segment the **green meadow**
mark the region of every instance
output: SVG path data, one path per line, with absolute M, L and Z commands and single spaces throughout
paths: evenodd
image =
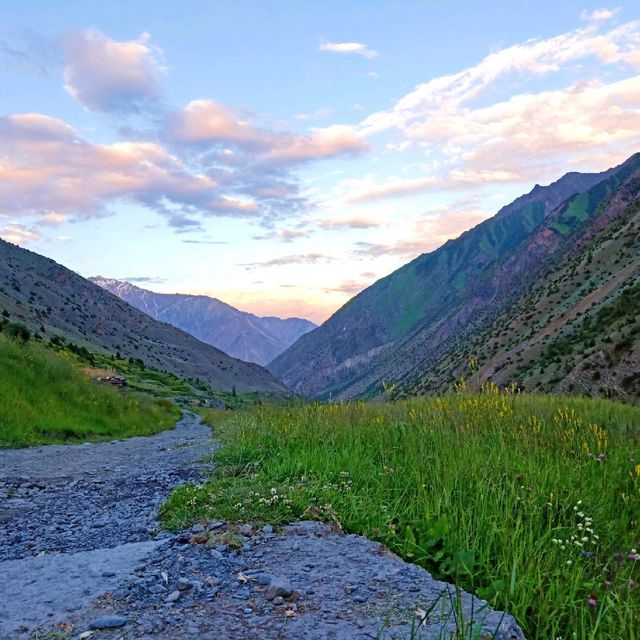
M 279 524 L 305 517 L 325 520 L 342 529 L 378 540 L 405 559 L 420 564 L 438 577 L 455 583 L 514 615 L 529 639 L 638 639 L 638 613 L 640 609 L 640 530 L 640 409 L 608 401 L 513 394 L 488 386 L 478 396 L 462 392 L 448 396 L 373 404 L 356 403 L 265 406 L 237 413 L 204 412 L 223 446 L 215 455 L 215 474 L 202 486 L 183 487 L 175 491 L 161 512 L 167 526 L 175 529 L 210 519 Z
M 178 409 L 167 400 L 119 390 L 106 385 L 98 384 L 81 371 L 75 355 L 69 352 L 57 353 L 37 343 L 11 339 L 0 334 L 0 447 L 18 447 L 41 444 L 122 438 L 135 435 L 148 435 L 172 427 L 179 415 Z

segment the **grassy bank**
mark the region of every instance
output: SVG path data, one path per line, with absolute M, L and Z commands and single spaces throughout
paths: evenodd
M 0 335 L 0 446 L 16 447 L 60 442 L 111 439 L 137 435 L 147 435 L 173 426 L 179 414 L 178 409 L 166 400 L 157 400 L 147 396 L 122 392 L 105 385 L 99 385 L 82 373 L 70 357 L 52 351 L 37 343 L 22 343 Z
M 206 486 L 181 488 L 174 493 L 162 512 L 167 525 L 175 528 L 206 518 L 279 523 L 305 516 L 337 522 L 346 530 L 378 539 L 406 559 L 417 562 L 439 577 L 454 581 L 516 616 L 528 638 L 637 639 L 637 613 L 640 609 L 640 559 L 632 550 L 640 548 L 640 409 L 594 400 L 508 395 L 489 388 L 481 396 L 461 395 L 385 404 L 306 405 L 284 408 L 264 407 L 230 416 L 213 412 L 207 416 L 225 446 L 216 454 L 217 474 Z

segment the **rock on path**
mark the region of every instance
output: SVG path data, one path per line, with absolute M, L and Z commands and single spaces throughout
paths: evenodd
M 416 638 L 441 640 L 464 628 L 463 637 L 488 637 L 500 640 L 525 639 L 512 617 L 493 611 L 482 601 L 434 579 L 427 572 L 396 557 L 379 544 L 358 536 L 339 534 L 323 523 L 300 522 L 276 533 L 269 525 L 258 532 L 250 526 L 231 527 L 222 522 L 198 524 L 190 532 L 153 537 L 157 506 L 176 483 L 197 478 L 201 469 L 194 464 L 213 449 L 209 430 L 192 417 L 183 419 L 175 430 L 149 437 L 106 444 L 0 451 L 0 639 L 37 638 L 36 626 L 48 631 L 52 624 L 74 625 L 70 638 L 78 638 L 91 629 L 93 640 L 176 640 L 185 638 L 254 640 Z

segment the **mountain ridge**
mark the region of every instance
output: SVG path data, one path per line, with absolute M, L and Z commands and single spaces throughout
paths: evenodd
M 143 288 L 129 282 L 95 275 L 89 280 L 116 295 L 138 309 L 158 320 L 167 322 L 186 331 L 200 340 L 216 347 L 233 357 L 263 365 L 276 357 L 302 335 L 317 326 L 308 320 L 294 317 L 285 319 L 272 316 L 261 317 L 238 309 L 216 298 L 200 294 L 158 293 Z
M 145 365 L 170 372 L 182 377 L 199 379 L 216 389 L 288 394 L 288 389 L 261 366 L 232 358 L 220 350 L 167 323 L 157 321 L 69 269 L 48 258 L 0 239 L 0 308 L 8 314 L 11 320 L 26 323 L 42 339 L 62 335 L 90 349 L 99 348 L 113 354 L 117 352 L 126 357 L 142 361 Z
M 434 357 L 436 349 L 447 340 L 451 345 L 456 335 L 489 311 L 496 313 L 494 299 L 504 304 L 514 299 L 542 260 L 551 260 L 562 243 L 595 215 L 595 209 L 586 210 L 577 197 L 594 188 L 595 200 L 600 202 L 640 167 L 640 154 L 635 154 L 622 164 L 599 174 L 569 173 L 546 187 L 537 186 L 501 209 L 496 215 L 430 253 L 423 254 L 354 297 L 319 328 L 300 338 L 294 345 L 268 365 L 269 370 L 300 393 L 318 397 L 366 397 L 380 393 L 381 381 L 399 382 L 409 375 L 409 370 L 429 367 L 425 359 Z M 523 252 L 521 244 L 532 238 L 536 239 Z M 514 278 L 508 270 L 514 270 L 520 279 Z

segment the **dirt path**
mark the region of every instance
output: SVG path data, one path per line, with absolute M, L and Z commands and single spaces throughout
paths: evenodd
M 45 447 L 12 451 L 0 450 L 0 639 L 48 638 L 141 639 L 178 640 L 182 638 L 223 639 L 409 638 L 418 611 L 426 614 L 417 638 L 448 638 L 453 630 L 472 626 L 499 640 L 524 638 L 512 618 L 490 610 L 484 602 L 433 579 L 427 572 L 392 555 L 380 545 L 357 536 L 339 534 L 319 522 L 300 523 L 274 533 L 269 526 L 256 532 L 248 526 L 231 528 L 219 521 L 176 535 L 158 532 L 157 509 L 172 487 L 181 482 L 197 480 L 204 470 L 197 463 L 214 449 L 209 430 L 194 417 L 186 417 L 175 429 L 155 436 L 101 444 Z

